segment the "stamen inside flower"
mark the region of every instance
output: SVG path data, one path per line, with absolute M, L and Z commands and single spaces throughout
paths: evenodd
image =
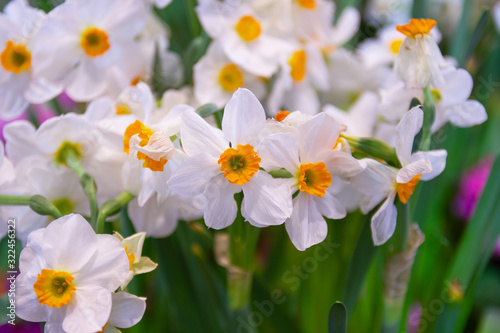
M 128 258 L 129 264 L 129 270 L 132 270 L 132 266 L 135 260 L 135 256 L 134 253 L 128 251 L 130 250 L 126 247 L 124 247 L 126 253 Z
M 81 159 L 83 156 L 83 151 L 80 145 L 81 144 L 73 143 L 68 141 L 64 141 L 61 145 L 57 151 L 54 156 L 55 158 L 55 162 L 59 164 L 66 164 L 66 160 L 69 155 L 71 155 L 77 158 L 77 159 Z
M 421 178 L 422 174 L 419 174 L 415 176 L 408 182 L 403 184 L 399 183 L 395 186 L 397 186 L 397 191 L 400 201 L 404 204 L 406 204 L 413 193 L 417 184 L 418 184 L 420 178 Z
M 291 72 L 290 73 L 292 78 L 295 82 L 299 82 L 303 80 L 306 74 L 306 58 L 307 56 L 305 51 L 303 50 L 299 50 L 295 52 L 294 52 L 290 58 L 289 60 L 289 64 L 291 68 Z
M 299 170 L 298 177 L 299 185 L 298 183 L 299 190 L 305 192 L 309 194 L 315 195 L 321 198 L 324 196 L 325 192 L 332 183 L 332 179 L 331 175 L 323 162 L 318 162 L 316 163 L 301 164 Z
M 11 41 L 7 41 L 5 48 L 0 55 L 0 61 L 3 68 L 7 71 L 19 74 L 23 71 L 29 70 L 31 66 L 31 53 L 27 50 L 25 45 L 15 44 Z
M 128 115 L 132 113 L 128 106 L 124 105 L 117 105 L 115 111 L 116 115 Z
M 75 278 L 70 274 L 63 271 L 57 271 L 45 269 L 42 269 L 41 273 L 37 275 L 37 280 L 34 285 L 34 290 L 39 300 L 40 304 L 58 308 L 69 303 L 72 298 L 72 294 L 76 289 L 72 282 Z
M 431 97 L 433 101 L 434 105 L 435 104 L 439 103 L 442 99 L 442 95 L 440 91 L 441 90 L 435 89 L 431 89 Z
M 306 9 L 313 10 L 315 9 L 316 5 L 315 0 L 297 0 L 298 4 L 302 7 Z
M 229 64 L 224 66 L 220 72 L 218 78 L 219 82 L 224 89 L 228 91 L 233 92 L 244 85 L 243 73 L 239 69 L 237 65 L 233 64 Z
M 417 35 L 428 34 L 430 31 L 437 23 L 435 20 L 429 19 L 411 19 L 409 24 L 401 25 L 397 25 L 396 28 L 398 31 L 409 37 L 416 37 Z
M 63 216 L 66 215 L 71 214 L 74 210 L 74 206 L 73 202 L 66 198 L 63 198 L 52 201 L 52 203 L 58 210 Z
M 290 113 L 290 111 L 284 110 L 279 110 L 275 116 L 275 119 L 280 122 L 286 119 L 286 118 Z
M 140 140 L 141 140 L 138 145 L 142 147 L 146 146 L 149 142 L 149 140 L 154 133 L 153 131 L 137 119 L 135 122 L 129 125 L 125 131 L 124 136 L 123 145 L 124 143 L 124 151 L 129 155 L 130 147 L 130 138 L 137 134 Z M 145 154 L 141 152 L 137 152 L 137 158 L 144 161 L 141 167 L 148 168 L 153 171 L 163 171 L 165 165 L 168 161 L 168 159 L 161 158 L 159 161 L 151 158 Z
M 261 26 L 259 22 L 253 16 L 248 15 L 241 17 L 237 24 L 235 28 L 237 32 L 243 40 L 248 42 L 252 41 L 256 39 L 260 36 L 261 32 Z
M 99 56 L 104 54 L 110 47 L 108 40 L 108 36 L 106 32 L 102 30 L 95 27 L 91 27 L 83 31 L 81 38 L 80 44 L 83 49 L 88 56 L 93 57 Z
M 393 54 L 399 54 L 399 51 L 401 46 L 403 42 L 403 40 L 393 40 L 390 45 L 390 49 Z
M 237 148 L 227 148 L 220 156 L 220 158 L 217 163 L 220 164 L 220 170 L 224 172 L 223 176 L 231 183 L 239 185 L 243 185 L 247 183 L 259 169 L 259 163 L 261 162 L 261 158 L 257 154 L 252 145 L 246 144 L 248 145 L 238 145 Z

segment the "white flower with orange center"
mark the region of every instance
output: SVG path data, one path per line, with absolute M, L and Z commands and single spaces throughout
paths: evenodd
M 266 77 L 270 77 L 278 68 L 278 63 L 279 55 L 289 49 L 289 44 L 281 39 L 270 36 L 266 30 L 265 22 L 247 5 L 234 2 L 230 3 L 223 3 L 215 1 L 200 1 L 196 10 L 201 23 L 208 35 L 219 42 L 224 52 L 231 61 L 242 68 L 255 75 Z
M 233 223 L 237 214 L 237 206 L 233 195 L 243 190 L 244 198 L 241 209 L 243 217 L 256 227 L 281 224 L 290 216 L 292 207 L 290 190 L 285 181 L 274 178 L 260 168 L 262 161 L 256 146 L 259 142 L 259 132 L 264 128 L 266 121 L 264 109 L 256 97 L 248 90 L 240 88 L 235 93 L 225 108 L 222 124 L 222 131 L 211 126 L 193 111 L 184 112 L 181 122 L 181 138 L 183 147 L 188 157 L 173 174 L 168 183 L 169 188 L 182 195 L 193 196 L 203 193 L 205 197 L 204 216 L 206 224 L 211 228 L 222 229 Z
M 367 167 L 365 171 L 352 179 L 352 184 L 361 194 L 361 209 L 364 215 L 384 200 L 380 207 L 371 219 L 371 226 L 373 242 L 376 246 L 384 244 L 395 232 L 397 217 L 397 211 L 394 201 L 397 195 L 402 204 L 407 204 L 420 180 L 430 180 L 438 176 L 445 168 L 447 152 L 443 150 L 423 151 L 412 153 L 414 137 L 421 130 L 423 119 L 423 111 L 418 107 L 414 107 L 404 116 L 397 128 L 396 153 L 403 168 L 397 169 L 371 159 L 366 159 Z
M 406 36 L 399 50 L 399 54 L 395 63 L 395 70 L 410 88 L 423 88 L 430 83 L 434 85 L 439 85 L 443 83 L 444 79 L 441 73 L 441 69 L 447 66 L 435 39 L 431 33 L 432 28 L 436 25 L 436 21 L 429 19 L 411 19 L 409 24 L 403 25 L 398 25 L 396 28 L 399 32 Z
M 109 87 L 106 75 L 110 67 L 124 65 L 125 56 L 130 48 L 135 48 L 134 39 L 140 32 L 146 22 L 147 16 L 146 6 L 140 1 L 128 0 L 123 1 L 115 0 L 105 1 L 91 0 L 89 1 L 67 1 L 53 9 L 47 16 L 46 22 L 41 28 L 33 49 L 33 58 L 37 61 L 34 65 L 34 73 L 44 76 L 51 82 L 62 82 L 65 86 L 65 90 L 72 99 L 78 101 L 89 101 L 105 93 Z
M 238 88 L 245 87 L 252 91 L 260 100 L 265 94 L 265 80 L 250 73 L 234 63 L 227 57 L 218 41 L 213 41 L 210 45 L 206 53 L 193 68 L 194 92 L 196 98 L 200 104 L 214 103 L 217 107 L 222 108 L 229 101 L 233 94 Z
M 86 220 L 79 215 L 70 214 L 54 221 L 48 227 L 36 230 L 30 234 L 27 245 L 22 251 L 20 257 L 20 274 L 16 280 L 16 292 L 17 315 L 24 320 L 38 322 L 46 322 L 45 327 L 46 331 L 92 333 L 100 331 L 109 319 L 112 306 L 112 294 L 123 282 L 129 271 L 129 264 L 126 253 L 119 240 L 110 235 L 96 235 Z
M 302 251 L 324 240 L 327 234 L 327 225 L 323 216 L 333 219 L 345 218 L 346 210 L 343 204 L 335 197 L 334 192 L 341 185 L 342 180 L 346 180 L 362 171 L 364 167 L 364 163 L 354 159 L 351 155 L 339 150 L 334 150 L 339 136 L 339 124 L 324 112 L 297 126 L 296 132 L 274 134 L 262 140 L 258 148 L 263 160 L 262 166 L 267 172 L 284 168 L 294 176 L 289 182 L 292 192 L 299 192 L 293 200 L 293 211 L 291 216 L 285 223 L 288 234 L 295 247 Z
M 4 10 L 4 13 L 0 13 L 0 118 L 5 119 L 15 118 L 25 111 L 29 103 L 39 104 L 51 99 L 61 92 L 62 86 L 50 84 L 40 76 L 33 75 L 32 67 L 35 62 L 32 56 L 33 44 L 39 29 L 45 18 L 45 12 L 31 7 L 23 0 L 16 0 L 8 3 Z

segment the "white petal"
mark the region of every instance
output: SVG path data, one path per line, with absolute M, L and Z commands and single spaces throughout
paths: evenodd
M 250 181 L 242 186 L 244 197 L 242 212 L 243 216 L 250 222 L 254 221 L 260 225 L 278 225 L 283 223 L 292 214 L 292 194 L 287 182 L 280 179 L 275 179 L 270 175 L 263 171 L 258 171 L 250 180 Z
M 119 287 L 129 272 L 129 262 L 125 251 L 121 243 L 116 237 L 109 235 L 97 234 L 97 253 L 78 273 L 74 275 L 76 283 L 80 286 L 99 286 L 111 291 L 113 291 Z
M 211 179 L 217 174 L 221 173 L 220 167 L 215 158 L 207 153 L 201 153 L 185 160 L 172 175 L 167 184 L 170 189 L 176 193 L 188 196 L 194 196 L 202 193 Z
M 473 100 L 469 100 L 464 103 L 456 106 L 452 109 L 447 112 L 450 122 L 454 125 L 460 127 L 470 127 L 476 125 L 481 124 L 486 121 L 488 117 L 486 111 L 484 107 L 480 102 Z
M 115 326 L 121 328 L 128 328 L 133 326 L 139 322 L 142 318 L 144 314 L 146 306 L 145 298 L 136 296 L 125 292 L 117 292 L 112 295 L 112 308 L 110 316 L 108 321 L 110 325 Z
M 425 181 L 430 180 L 438 176 L 445 169 L 446 163 L 447 151 L 443 149 L 444 150 L 435 150 L 423 152 L 417 152 L 411 156 L 411 161 L 412 163 L 419 160 L 427 160 L 431 162 L 432 166 L 432 172 L 423 173 L 421 179 Z
M 333 41 L 336 45 L 341 45 L 349 41 L 355 34 L 358 30 L 360 22 L 360 13 L 356 8 L 352 7 L 346 7 L 342 12 L 337 22 L 334 30 L 335 32 L 334 36 Z
M 292 242 L 298 250 L 303 251 L 313 245 L 320 243 L 327 237 L 328 227 L 315 202 L 312 195 L 301 192 L 293 201 L 293 212 L 291 217 L 286 220 L 285 224 L 287 232 Z
M 265 170 L 270 171 L 283 168 L 294 174 L 299 167 L 300 163 L 298 157 L 298 141 L 296 136 L 292 133 L 276 133 L 262 140 L 257 149 L 258 154 L 261 159 L 261 163 L 260 164 Z
M 332 118 L 325 113 L 321 113 L 309 120 L 303 123 L 298 127 L 299 141 L 300 159 L 302 163 L 313 162 L 317 162 L 317 158 L 318 154 L 327 150 L 332 150 L 336 143 L 339 136 L 339 124 Z
M 98 97 L 104 93 L 107 87 L 107 82 L 105 79 L 105 70 L 94 65 L 91 60 L 84 59 L 86 60 L 81 61 L 75 71 L 74 75 L 71 80 L 66 89 L 67 94 L 75 101 L 83 102 L 90 101 Z
M 342 203 L 333 195 L 327 190 L 322 198 L 315 197 L 314 199 L 321 214 L 326 217 L 332 219 L 343 219 L 346 215 L 346 209 Z
M 349 178 L 354 176 L 362 172 L 366 167 L 366 163 L 362 161 L 356 159 L 349 154 L 342 151 L 330 151 L 322 155 L 322 159 L 326 165 L 332 176 L 337 176 L 343 178 Z
M 87 221 L 80 215 L 71 214 L 62 217 L 50 223 L 44 232 L 43 239 L 43 255 L 51 269 L 66 271 L 72 274 L 78 272 L 94 255 L 97 249 L 98 242 L 95 232 Z
M 63 322 L 63 329 L 67 332 L 81 333 L 96 332 L 101 331 L 108 319 L 111 309 L 112 303 L 110 291 L 98 286 L 87 286 L 83 287 L 78 287 L 76 291 L 72 294 L 72 298 L 67 307 L 67 312 Z
M 412 180 L 412 178 L 420 174 L 428 173 L 432 171 L 432 163 L 428 160 L 417 160 L 417 161 L 407 164 L 404 168 L 400 169 L 396 177 L 396 182 L 403 184 L 407 183 Z
M 207 153 L 218 159 L 223 151 L 229 147 L 228 143 L 224 136 L 223 132 L 209 124 L 192 110 L 187 110 L 183 114 L 180 126 L 181 137 L 183 148 L 187 154 L 191 156 L 203 153 Z
M 233 95 L 224 110 L 224 114 L 222 122 L 222 129 L 227 139 L 231 142 L 233 147 L 236 147 L 236 145 L 250 143 L 257 133 L 262 128 L 266 122 L 266 117 L 264 109 L 259 101 L 252 92 L 244 88 L 239 88 Z
M 129 205 L 129 215 L 136 231 L 146 232 L 148 236 L 159 238 L 168 236 L 177 228 L 178 218 L 175 196 L 170 196 L 165 200 L 161 206 L 159 206 L 155 196 L 152 196 L 141 208 L 134 199 Z
M 394 203 L 395 195 L 394 191 L 384 202 L 382 205 L 373 216 L 371 220 L 371 224 L 372 236 L 375 247 L 383 244 L 392 236 L 394 232 L 396 227 L 397 217 L 397 209 Z
M 403 166 L 409 163 L 412 150 L 413 146 L 414 137 L 420 130 L 422 126 L 423 120 L 423 111 L 417 106 L 408 111 L 405 115 L 400 122 L 398 126 L 398 133 L 396 143 L 396 150 L 399 160 Z
M 439 91 L 442 96 L 442 101 L 440 102 L 446 105 L 457 104 L 464 103 L 469 97 L 471 93 L 473 86 L 473 81 L 472 77 L 466 70 L 462 69 L 458 69 L 456 70 L 452 70 L 445 74 L 444 76 L 446 83 L 443 87 L 438 87 Z
M 6 151 L 9 158 L 14 164 L 18 164 L 26 156 L 39 154 L 35 142 L 36 129 L 29 121 L 23 120 L 8 123 L 3 129 L 3 133 L 6 143 Z
M 367 166 L 365 170 L 351 179 L 351 184 L 360 192 L 370 195 L 381 194 L 386 197 L 392 189 L 396 178 L 396 172 L 391 168 L 381 163 L 371 159 L 363 159 Z
M 234 194 L 241 191 L 241 186 L 231 184 L 225 177 L 221 176 L 214 177 L 208 184 L 204 192 L 206 203 L 204 209 L 204 217 L 206 225 L 210 228 L 218 229 L 222 229 L 232 224 L 236 218 L 237 212 L 237 205 L 234 199 Z

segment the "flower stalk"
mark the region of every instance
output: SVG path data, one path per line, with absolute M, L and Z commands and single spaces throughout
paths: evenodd
M 104 227 L 104 223 L 108 217 L 116 214 L 136 196 L 127 191 L 120 193 L 116 198 L 106 201 L 100 208 L 98 213 L 96 229 L 96 233 L 103 233 Z

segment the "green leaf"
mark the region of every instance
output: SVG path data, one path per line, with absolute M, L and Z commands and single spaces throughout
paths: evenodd
M 470 39 L 468 48 L 459 61 L 459 67 L 464 67 L 468 60 L 471 56 L 478 44 L 483 35 L 488 21 L 490 16 L 489 8 L 483 11 L 483 12 Z
M 328 333 L 347 333 L 347 311 L 345 305 L 340 302 L 335 302 L 332 306 L 329 313 L 329 317 L 328 322 L 329 320 Z
M 220 110 L 219 109 L 215 104 L 209 103 L 210 104 L 205 104 L 197 108 L 196 111 L 197 114 L 204 118 L 209 116 L 215 113 Z

